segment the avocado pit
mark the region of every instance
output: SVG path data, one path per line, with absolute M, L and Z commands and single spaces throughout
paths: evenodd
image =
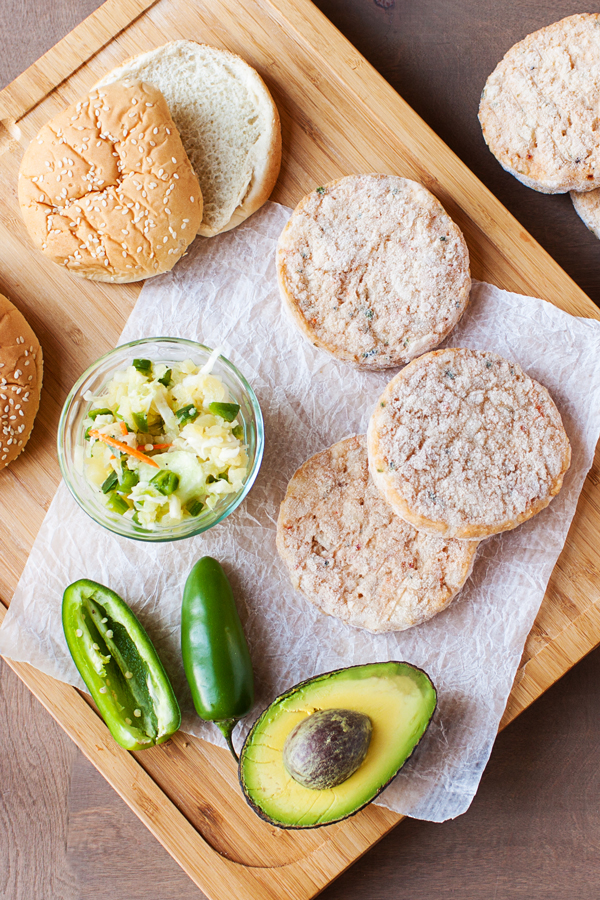
M 289 734 L 284 744 L 283 761 L 286 770 L 293 779 L 304 787 L 313 790 L 327 790 L 345 782 L 362 764 L 368 751 L 372 733 L 372 723 L 369 717 L 355 710 L 335 708 L 315 711 L 300 722 Z

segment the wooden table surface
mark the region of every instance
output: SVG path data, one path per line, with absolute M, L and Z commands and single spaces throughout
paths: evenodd
M 527 898 L 596 900 L 600 894 L 600 649 L 580 663 L 499 736 L 473 806 L 462 818 L 440 825 L 406 820 L 321 895 L 329 900 L 419 900 L 456 897 L 460 900 L 519 900 Z M 0 659 L 0 900 L 200 900 L 203 896 Z M 317 0 L 318 6 L 482 180 L 587 293 L 600 306 L 600 245 L 574 213 L 568 196 L 546 196 L 527 189 L 503 171 L 485 147 L 476 117 L 479 95 L 487 76 L 508 48 L 527 33 L 583 9 L 571 0 L 541 0 L 526 5 L 516 0 Z M 0 33 L 4 41 L 0 62 L 0 88 L 9 82 L 100 4 L 95 0 L 0 0 Z

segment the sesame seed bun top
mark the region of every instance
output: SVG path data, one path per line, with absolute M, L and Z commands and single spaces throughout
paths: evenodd
M 132 80 L 126 84 L 119 82 L 93 91 L 48 122 L 30 144 L 24 156 L 19 173 L 19 200 L 24 221 L 35 245 L 50 258 L 73 273 L 90 279 L 123 283 L 136 281 L 170 270 L 194 238 L 202 218 L 202 194 L 162 94 L 154 86 Z
M 4 296 L 0 294 L 0 468 L 4 468 L 18 456 L 29 439 L 39 404 L 43 371 L 42 352 L 35 334 L 19 310 Z

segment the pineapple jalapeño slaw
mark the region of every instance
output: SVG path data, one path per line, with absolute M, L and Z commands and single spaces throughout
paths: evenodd
M 143 358 L 133 358 L 130 365 L 115 372 L 98 396 L 88 393 L 83 396 L 91 404 L 84 421 L 83 471 L 88 482 L 97 491 L 108 510 L 130 519 L 140 528 L 154 530 L 169 527 L 213 509 L 223 495 L 240 493 L 248 472 L 249 462 L 244 441 L 244 429 L 238 418 L 240 408 L 221 379 L 211 372 L 219 353 L 217 348 L 202 367 L 188 359 L 171 363 L 156 362 Z

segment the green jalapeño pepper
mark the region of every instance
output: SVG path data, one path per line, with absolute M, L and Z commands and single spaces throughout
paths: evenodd
M 65 637 L 74 662 L 112 735 L 121 746 L 129 750 L 140 750 L 166 741 L 179 728 L 181 720 L 180 710 L 168 677 L 146 632 L 127 604 L 113 591 L 91 580 L 83 579 L 73 583 L 65 590 L 62 606 L 62 618 Z
M 203 557 L 193 567 L 187 580 L 183 595 L 181 629 L 181 642 L 184 670 L 190 686 L 195 709 L 202 719 L 215 722 L 223 734 L 234 757 L 238 759 L 232 743 L 232 733 L 237 721 L 248 713 L 253 705 L 254 695 L 253 675 L 250 655 L 229 582 L 220 564 L 211 557 Z

